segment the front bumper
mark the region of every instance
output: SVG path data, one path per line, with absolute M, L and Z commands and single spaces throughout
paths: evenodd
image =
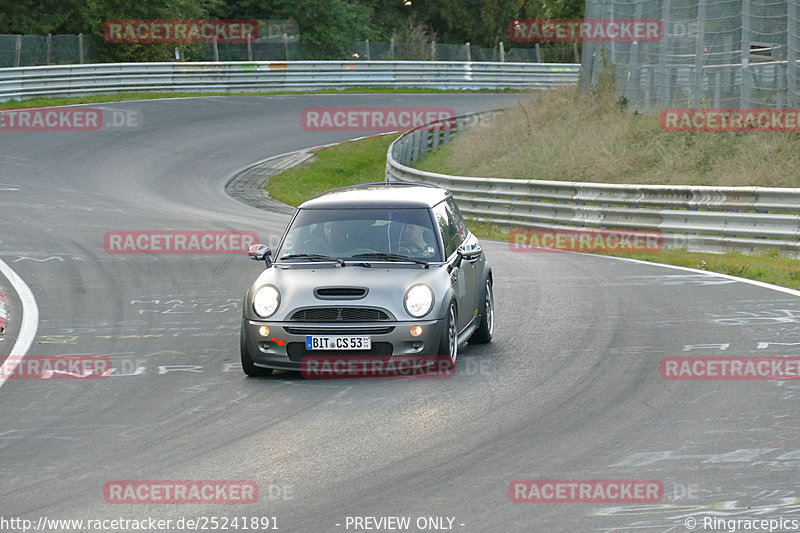
M 242 325 L 243 345 L 256 365 L 268 368 L 300 371 L 303 357 L 312 356 L 375 356 L 394 361 L 408 360 L 423 355 L 437 355 L 440 343 L 446 327 L 446 319 L 399 322 L 338 323 L 277 322 L 243 319 Z M 372 350 L 306 350 L 306 335 L 366 335 L 371 338 Z M 416 337 L 410 334 L 411 327 L 419 324 L 423 329 L 422 334 Z M 267 326 L 270 333 L 263 337 L 259 332 L 260 326 Z

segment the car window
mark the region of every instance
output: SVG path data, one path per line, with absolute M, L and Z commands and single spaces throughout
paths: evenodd
M 445 201 L 434 207 L 433 211 L 441 232 L 445 250 L 445 256 L 448 257 L 453 253 L 463 241 L 462 232 L 459 226 L 458 217 L 452 203 Z M 460 223 L 463 224 L 463 218 Z M 464 237 L 466 234 L 464 228 Z
M 316 254 L 345 259 L 364 253 L 386 253 L 403 255 L 411 258 L 438 261 L 443 260 L 435 234 L 433 223 L 428 209 L 424 208 L 370 208 L 366 209 L 301 209 L 294 219 L 278 254 L 278 259 L 297 254 Z
M 452 214 L 453 220 L 458 231 L 459 239 L 459 245 L 466 240 L 468 233 L 468 229 L 460 210 L 454 200 L 451 198 L 447 200 L 448 208 Z

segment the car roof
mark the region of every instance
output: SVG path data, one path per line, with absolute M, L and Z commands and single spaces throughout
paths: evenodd
M 431 208 L 451 196 L 448 190 L 428 184 L 400 182 L 376 182 L 374 183 L 365 183 L 334 189 L 307 201 L 300 205 L 300 209 L 324 209 L 335 208 L 339 209 L 358 208 Z

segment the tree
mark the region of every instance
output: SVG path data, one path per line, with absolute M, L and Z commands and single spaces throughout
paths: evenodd
M 155 43 L 109 43 L 105 41 L 103 33 L 104 23 L 109 20 L 174 19 L 202 19 L 209 18 L 209 13 L 222 4 L 222 0 L 138 0 L 132 3 L 127 0 L 85 0 L 83 12 L 84 26 L 101 61 L 117 62 L 138 61 L 167 61 L 174 60 L 174 51 L 176 46 L 185 51 L 204 46 L 195 44 Z
M 62 33 L 79 33 L 82 29 L 83 20 L 82 9 L 85 4 L 84 0 L 0 0 L 0 33 L 11 34 L 31 34 L 42 35 Z
M 371 21 L 373 14 L 371 8 L 356 1 L 340 0 L 306 0 L 301 2 L 290 0 L 279 0 L 274 3 L 279 6 L 278 13 L 281 18 L 292 19 L 296 21 L 299 27 L 301 41 L 306 59 L 343 59 L 349 56 L 350 48 L 355 42 L 367 39 L 374 39 L 379 35 L 373 28 Z

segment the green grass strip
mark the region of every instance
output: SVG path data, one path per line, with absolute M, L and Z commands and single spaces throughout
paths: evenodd
M 305 91 L 274 91 L 232 92 L 123 92 L 112 94 L 63 97 L 37 97 L 16 101 L 0 102 L 0 110 L 63 106 L 63 105 L 86 104 L 170 98 L 189 98 L 248 95 L 268 96 L 273 95 L 354 94 L 402 94 L 487 93 L 516 92 L 526 92 L 515 90 L 491 90 L 487 89 L 465 90 L 446 90 L 422 88 L 400 88 L 364 87 L 362 88 L 324 89 Z
M 303 167 L 296 167 L 271 178 L 267 188 L 272 197 L 290 205 L 295 206 L 332 188 L 370 181 L 384 181 L 385 159 L 387 148 L 399 134 L 394 134 L 349 142 L 317 151 L 318 159 Z M 665 249 L 659 252 L 626 254 L 606 254 L 658 263 L 688 267 L 731 275 L 800 290 L 800 260 L 780 256 L 774 251 L 766 251 L 760 254 L 746 254 L 731 252 L 722 254 L 689 252 L 684 249 Z M 468 226 L 473 233 L 482 238 L 508 242 L 512 229 L 494 224 L 467 220 Z

